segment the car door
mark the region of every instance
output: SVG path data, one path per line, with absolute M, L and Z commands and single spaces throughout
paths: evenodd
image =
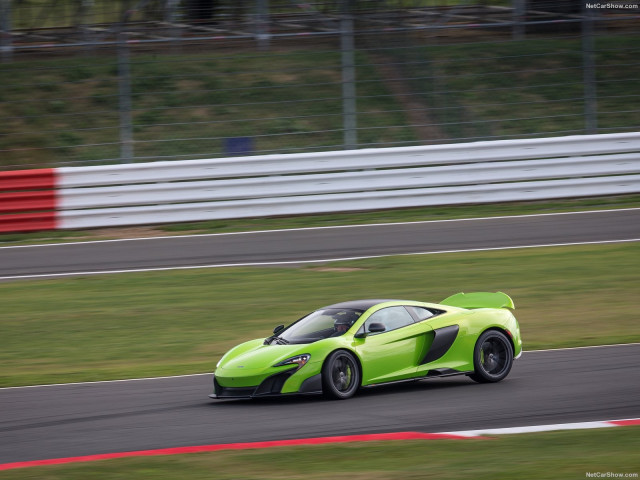
M 365 338 L 356 338 L 356 350 L 359 354 L 362 365 L 363 385 L 367 385 L 405 379 L 415 376 L 417 368 L 419 355 L 424 350 L 425 330 L 429 330 L 429 326 L 415 323 L 413 317 L 404 306 L 390 306 L 377 311 L 368 318 L 359 333 L 366 333 Z M 379 332 L 370 332 L 369 329 L 372 324 L 382 324 L 386 330 Z

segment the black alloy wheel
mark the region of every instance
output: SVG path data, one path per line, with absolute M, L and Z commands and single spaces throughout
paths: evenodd
M 474 349 L 474 374 L 470 374 L 470 378 L 479 383 L 491 383 L 498 382 L 504 379 L 509 373 L 513 364 L 513 348 L 509 340 L 504 333 L 496 330 L 489 330 L 480 335 Z
M 338 399 L 347 399 L 354 395 L 360 385 L 360 372 L 357 361 L 352 354 L 344 350 L 339 350 L 332 353 L 326 360 L 322 370 L 323 393 L 329 398 Z

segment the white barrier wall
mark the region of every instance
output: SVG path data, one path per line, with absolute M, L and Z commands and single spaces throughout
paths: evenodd
M 532 200 L 632 193 L 640 193 L 640 133 L 634 133 L 466 143 L 460 144 L 232 158 L 87 167 L 57 168 L 58 202 L 58 226 L 65 229 L 235 218 L 455 204 Z

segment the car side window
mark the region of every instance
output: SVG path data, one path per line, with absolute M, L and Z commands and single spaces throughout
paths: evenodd
M 412 317 L 403 306 L 396 307 L 388 307 L 380 310 L 371 315 L 365 322 L 365 332 L 369 332 L 369 325 L 373 323 L 378 323 L 384 325 L 385 329 L 385 332 L 397 329 L 413 323 L 415 322 Z
M 416 317 L 418 321 L 422 321 L 435 315 L 432 311 L 426 308 L 417 306 L 407 306 L 406 308 L 410 310 Z

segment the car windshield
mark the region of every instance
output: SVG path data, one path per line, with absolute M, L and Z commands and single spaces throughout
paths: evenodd
M 340 308 L 327 308 L 318 310 L 300 319 L 274 338 L 276 340 L 283 340 L 287 343 L 310 343 L 327 338 L 341 336 L 353 325 L 363 312 L 359 310 Z

